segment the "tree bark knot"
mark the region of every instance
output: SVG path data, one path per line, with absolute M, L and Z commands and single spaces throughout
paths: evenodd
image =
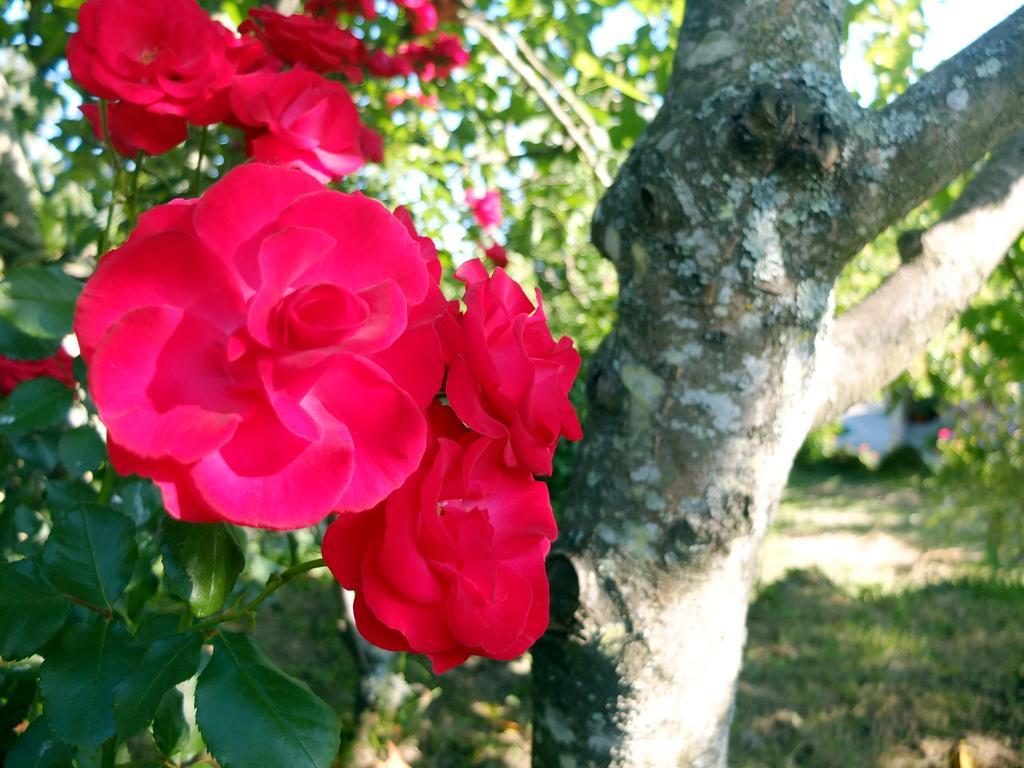
M 775 168 L 790 164 L 815 166 L 826 173 L 835 168 L 842 152 L 842 137 L 831 116 L 814 90 L 793 83 L 786 83 L 781 86 L 765 85 L 758 86 L 740 111 L 733 119 L 735 141 L 744 152 L 763 157 Z

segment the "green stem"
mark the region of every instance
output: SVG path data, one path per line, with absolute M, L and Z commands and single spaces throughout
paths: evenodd
M 109 504 L 112 498 L 116 479 L 116 474 L 109 460 L 108 459 L 105 469 L 103 478 L 101 484 L 98 501 L 100 505 L 105 505 Z
M 110 239 L 112 228 L 114 213 L 114 194 L 112 194 L 110 205 L 107 211 L 107 217 L 105 227 L 101 234 L 97 244 L 97 259 L 101 258 L 106 252 Z
M 98 241 L 97 258 L 102 257 L 110 243 L 115 208 L 118 194 L 122 187 L 123 169 L 120 158 L 114 148 L 109 128 L 108 115 L 108 104 L 106 100 L 100 100 L 100 115 L 102 139 L 114 171 L 114 177 L 111 192 L 110 206 L 108 210 L 105 228 Z
M 129 230 L 134 229 L 138 219 L 139 211 L 138 198 L 139 182 L 144 154 L 140 151 L 136 156 L 135 161 L 135 167 L 132 173 L 128 199 L 128 218 Z
M 108 104 L 106 100 L 100 100 L 100 114 L 102 138 L 117 176 L 120 177 L 122 171 L 122 167 L 118 153 L 114 150 L 112 139 L 109 128 L 108 115 Z
M 116 750 L 115 739 L 111 739 L 103 743 L 101 761 L 101 768 L 114 768 L 115 766 Z
M 73 595 L 65 593 L 65 597 L 71 602 L 81 606 L 98 614 L 109 620 L 113 618 L 113 613 L 111 609 L 98 606 L 90 602 Z
M 208 126 L 203 126 L 200 131 L 198 153 L 196 164 L 194 184 L 194 193 L 196 197 L 200 196 L 202 192 L 202 165 L 204 157 L 208 132 Z
M 214 627 L 222 623 L 248 617 L 253 615 L 257 607 L 282 586 L 298 576 L 315 569 L 325 567 L 326 563 L 321 557 L 317 559 L 298 564 L 283 571 L 272 574 L 268 579 L 265 587 L 256 597 L 240 609 L 232 610 L 206 620 L 193 626 L 194 630 L 203 631 Z

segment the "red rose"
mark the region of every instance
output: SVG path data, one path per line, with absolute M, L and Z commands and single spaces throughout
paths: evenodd
M 39 360 L 16 360 L 0 355 L 0 396 L 6 397 L 22 382 L 46 376 L 57 380 L 70 388 L 74 387 L 75 380 L 72 370 L 72 359 L 63 348 L 59 348 L 53 356 Z
M 413 34 L 418 36 L 428 34 L 437 28 L 439 21 L 437 9 L 430 0 L 396 0 L 397 5 L 405 9 L 411 23 Z
M 504 457 L 509 466 L 519 465 L 537 474 L 551 474 L 553 455 L 560 435 L 574 441 L 582 437 L 580 424 L 568 396 L 582 360 L 568 337 L 553 340 L 538 293 L 536 309 L 519 285 L 499 268 L 490 277 L 482 263 L 476 258 L 460 266 L 455 276 L 466 284 L 465 312 L 460 318 L 463 346 L 455 356 L 447 377 L 446 392 L 451 406 L 471 429 L 505 444 Z
M 481 195 L 474 193 L 466 193 L 466 199 L 478 224 L 483 228 L 487 229 L 500 226 L 503 219 L 501 203 L 501 193 L 497 190 L 490 190 Z
M 251 154 L 257 161 L 288 165 L 301 169 L 323 183 L 351 174 L 364 164 L 365 159 L 361 144 L 363 129 L 355 106 L 344 85 L 307 70 L 298 69 L 280 73 L 260 73 L 237 77 L 231 92 L 231 108 L 236 119 L 247 130 Z
M 156 480 L 171 515 L 188 521 L 217 521 L 284 530 L 313 524 L 333 509 L 360 510 L 376 505 L 405 481 L 425 451 L 426 427 L 423 411 L 437 393 L 443 373 L 440 342 L 431 322 L 423 320 L 420 304 L 443 305 L 419 245 L 397 218 L 372 199 L 327 190 L 305 173 L 280 167 L 248 163 L 228 173 L 197 200 L 179 200 L 147 211 L 126 243 L 103 258 L 77 303 L 75 326 L 98 411 L 108 429 L 112 460 L 119 472 L 140 474 Z
M 381 164 L 384 160 L 384 147 L 382 134 L 366 126 L 361 126 L 359 142 L 362 154 L 368 161 Z
M 323 16 L 333 18 L 343 12 L 355 15 L 361 15 L 367 20 L 372 20 L 376 18 L 376 12 L 373 0 L 305 0 L 303 6 L 306 13 L 311 16 Z
M 341 29 L 331 20 L 298 14 L 286 16 L 266 8 L 252 8 L 249 12 L 250 19 L 243 24 L 242 31 L 253 31 L 277 57 L 293 65 L 301 64 L 317 72 L 341 72 L 354 82 L 361 82 L 365 51 L 362 41 L 349 31 Z
M 460 425 L 440 426 L 441 421 L 455 421 L 448 409 L 436 409 L 432 419 L 440 437 L 428 452 L 420 469 L 380 507 L 367 512 L 342 514 L 328 529 L 323 544 L 323 556 L 337 581 L 356 592 L 355 615 L 358 628 L 368 641 L 385 649 L 425 653 L 438 674 L 476 654 L 506 661 L 524 653 L 546 630 L 549 613 L 549 594 L 544 561 L 557 532 L 546 485 L 534 479 L 526 469 L 507 467 L 502 460 L 500 444 L 470 435 Z
M 109 102 L 107 106 L 107 118 L 111 141 L 115 150 L 126 157 L 134 157 L 140 151 L 150 155 L 158 155 L 166 152 L 185 141 L 188 134 L 187 122 L 183 118 L 172 115 L 155 114 L 145 108 L 126 102 Z M 96 137 L 102 142 L 104 138 L 99 104 L 83 104 L 80 109 L 88 120 Z
M 508 263 L 508 259 L 506 251 L 504 247 L 498 243 L 494 242 L 484 250 L 486 258 L 497 267 L 505 267 Z
M 71 36 L 66 53 L 73 78 L 88 91 L 101 98 L 112 100 L 118 99 L 145 107 L 152 113 L 179 116 L 200 124 L 216 122 L 224 117 L 210 106 L 230 83 L 236 71 L 236 63 L 231 51 L 232 33 L 209 17 L 194 0 L 87 0 L 79 10 L 79 30 Z

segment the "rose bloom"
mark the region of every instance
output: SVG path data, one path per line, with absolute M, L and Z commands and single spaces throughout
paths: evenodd
M 15 360 L 0 354 L 0 396 L 7 397 L 20 383 L 45 376 L 55 379 L 70 388 L 74 387 L 75 381 L 72 369 L 72 359 L 63 348 L 59 348 L 53 356 L 39 360 Z
M 363 129 L 354 103 L 343 85 L 308 70 L 297 69 L 279 73 L 260 73 L 237 77 L 231 92 L 231 108 L 236 120 L 246 129 L 251 156 L 258 161 L 292 166 L 306 172 L 323 183 L 351 174 L 364 164 L 365 158 L 362 147 Z
M 501 203 L 501 193 L 497 190 L 490 190 L 481 195 L 474 193 L 466 193 L 466 199 L 478 224 L 485 229 L 497 227 L 501 225 L 503 219 Z
M 214 20 L 193 0 L 88 0 L 80 8 L 78 20 L 79 29 L 69 40 L 67 58 L 73 78 L 89 92 L 103 99 L 120 100 L 145 107 L 152 113 L 184 117 L 198 124 L 209 124 L 223 119 L 221 108 L 227 103 L 216 99 L 229 85 L 236 71 L 236 62 L 232 48 L 233 34 Z
M 329 19 L 312 17 L 299 14 L 287 16 L 266 8 L 252 8 L 249 12 L 250 19 L 243 23 L 241 30 L 254 32 L 277 57 L 293 65 L 301 65 L 318 72 L 340 72 L 354 82 L 361 82 L 365 51 L 362 41 L 347 30 L 342 29 Z
M 355 592 L 354 610 L 357 627 L 368 641 L 387 650 L 423 653 L 430 657 L 435 673 L 442 673 L 475 654 L 505 661 L 523 654 L 545 631 L 549 616 L 549 592 L 544 561 L 557 532 L 546 485 L 521 468 L 510 468 L 502 461 L 500 444 L 468 433 L 446 409 L 436 408 L 431 415 L 436 437 L 419 470 L 377 510 L 343 514 L 327 529 L 322 554 L 337 581 Z
M 451 363 L 446 382 L 447 398 L 457 414 L 472 430 L 503 443 L 506 464 L 521 466 L 538 474 L 551 474 L 553 456 L 560 436 L 576 441 L 582 437 L 581 426 L 568 396 L 582 361 L 570 338 L 553 339 L 544 314 L 539 291 L 535 308 L 519 285 L 500 268 L 491 275 L 477 258 L 460 265 L 455 276 L 466 284 L 465 311 L 459 319 L 463 342 Z
M 148 109 L 126 102 L 109 102 L 107 106 L 107 121 L 112 145 L 118 153 L 127 157 L 133 157 L 141 151 L 152 156 L 167 152 L 187 139 L 188 131 L 186 120 L 177 116 L 152 113 Z M 99 104 L 83 104 L 80 109 L 90 123 L 94 134 L 102 143 L 104 139 Z
M 410 21 L 413 33 L 418 36 L 428 34 L 437 28 L 439 21 L 437 9 L 430 0 L 396 0 L 396 4 L 405 9 Z
M 440 34 L 430 46 L 413 41 L 402 43 L 396 51 L 396 58 L 406 61 L 423 81 L 447 77 L 453 69 L 464 66 L 469 60 L 469 53 L 463 47 L 460 38 L 449 34 Z
M 359 142 L 361 151 L 366 160 L 376 163 L 382 163 L 384 160 L 384 141 L 382 135 L 375 130 L 364 125 L 360 127 Z
M 400 220 L 372 199 L 327 190 L 306 173 L 277 166 L 246 164 L 231 171 L 197 200 L 177 200 L 146 212 L 125 245 L 104 256 L 78 301 L 75 326 L 99 415 L 107 426 L 112 462 L 119 473 L 138 473 L 157 482 L 170 515 L 188 521 L 221 521 L 277 530 L 313 525 L 332 510 L 362 510 L 376 505 L 404 482 L 423 457 L 426 437 L 424 410 L 438 391 L 443 373 L 441 344 L 432 322 L 445 308 L 425 250 Z
M 484 249 L 485 255 L 491 263 L 498 267 L 504 267 L 508 265 L 508 259 L 506 251 L 504 247 L 495 241 L 488 247 Z
M 376 12 L 373 0 L 305 0 L 303 6 L 306 13 L 311 16 L 325 16 L 333 18 L 342 12 L 362 16 L 367 20 L 372 20 L 376 18 Z

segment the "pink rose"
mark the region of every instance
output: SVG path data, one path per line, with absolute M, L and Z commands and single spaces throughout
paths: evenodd
M 375 130 L 364 125 L 360 127 L 359 141 L 360 149 L 363 155 L 368 161 L 381 164 L 384 160 L 384 140 L 382 135 Z
M 120 473 L 138 473 L 157 482 L 170 515 L 190 522 L 216 520 L 278 530 L 312 525 L 333 510 L 365 510 L 381 502 L 415 470 L 425 450 L 426 424 L 423 412 L 438 391 L 443 373 L 440 339 L 419 305 L 443 306 L 422 249 L 400 220 L 372 199 L 328 190 L 302 171 L 248 163 L 231 171 L 197 200 L 177 200 L 146 212 L 126 243 L 103 258 L 79 299 L 75 323 L 94 401 L 108 430 L 112 462 Z
M 354 82 L 361 82 L 365 51 L 362 41 L 349 31 L 340 28 L 330 19 L 313 17 L 299 14 L 286 16 L 269 9 L 260 7 L 249 9 L 250 19 L 243 23 L 241 31 L 253 31 L 277 57 L 293 65 L 302 65 L 318 72 L 340 72 Z
M 491 190 L 480 195 L 471 192 L 466 194 L 466 199 L 476 221 L 484 230 L 500 226 L 503 220 L 501 198 L 501 193 L 497 190 Z
M 150 155 L 158 155 L 166 152 L 185 141 L 188 135 L 187 123 L 183 118 L 172 115 L 157 114 L 128 102 L 109 102 L 107 106 L 108 127 L 113 147 L 118 153 L 127 157 L 134 157 L 140 151 Z M 89 122 L 96 137 L 103 143 L 104 139 L 99 104 L 83 104 L 80 109 Z
M 333 18 L 342 12 L 362 16 L 367 20 L 372 20 L 376 18 L 376 12 L 373 0 L 305 0 L 303 5 L 305 13 L 311 16 L 323 16 Z
M 88 0 L 79 8 L 79 30 L 71 36 L 66 53 L 73 78 L 89 92 L 103 99 L 120 100 L 145 107 L 152 113 L 179 116 L 200 124 L 216 122 L 224 117 L 210 106 L 230 83 L 236 71 L 236 61 L 231 51 L 233 36 L 227 29 L 210 18 L 194 0 Z
M 413 41 L 403 43 L 397 49 L 396 58 L 407 62 L 407 66 L 417 73 L 421 80 L 426 81 L 447 77 L 453 69 L 464 66 L 469 62 L 469 53 L 464 48 L 460 39 L 453 35 L 442 33 L 429 46 Z
M 0 355 L 0 396 L 6 397 L 22 382 L 42 377 L 49 377 L 57 380 L 70 388 L 74 387 L 75 381 L 72 369 L 72 359 L 63 348 L 59 348 L 53 356 L 39 360 L 16 360 Z
M 279 73 L 259 73 L 237 77 L 230 96 L 232 113 L 247 132 L 249 151 L 256 161 L 293 166 L 304 171 L 323 183 L 348 175 L 359 169 L 365 161 L 361 143 L 363 129 L 354 103 L 343 85 L 308 70 L 294 69 Z
M 506 251 L 504 247 L 495 241 L 488 247 L 484 249 L 485 255 L 489 261 L 497 267 L 506 267 L 508 264 L 508 259 Z
M 405 9 L 411 23 L 413 34 L 418 36 L 428 34 L 437 28 L 439 22 L 438 11 L 430 0 L 396 0 L 396 4 Z
M 501 460 L 501 445 L 466 432 L 448 410 L 437 407 L 431 418 L 437 438 L 419 470 L 380 507 L 367 512 L 342 514 L 328 529 L 323 544 L 323 555 L 336 580 L 355 592 L 356 626 L 368 641 L 385 649 L 427 654 L 437 674 L 462 663 L 472 654 L 506 661 L 522 654 L 544 633 L 549 620 L 549 593 L 544 561 L 557 532 L 546 485 L 521 468 L 510 468 Z
M 451 363 L 446 385 L 448 400 L 461 419 L 474 431 L 503 443 L 505 462 L 510 466 L 520 466 L 539 474 L 551 474 L 553 456 L 560 436 L 576 441 L 582 437 L 581 426 L 568 396 L 582 361 L 570 338 L 553 339 L 537 291 L 537 307 L 532 304 L 521 287 L 499 268 L 491 276 L 476 258 L 460 266 L 455 276 L 466 284 L 464 313 L 460 318 L 463 345 Z

